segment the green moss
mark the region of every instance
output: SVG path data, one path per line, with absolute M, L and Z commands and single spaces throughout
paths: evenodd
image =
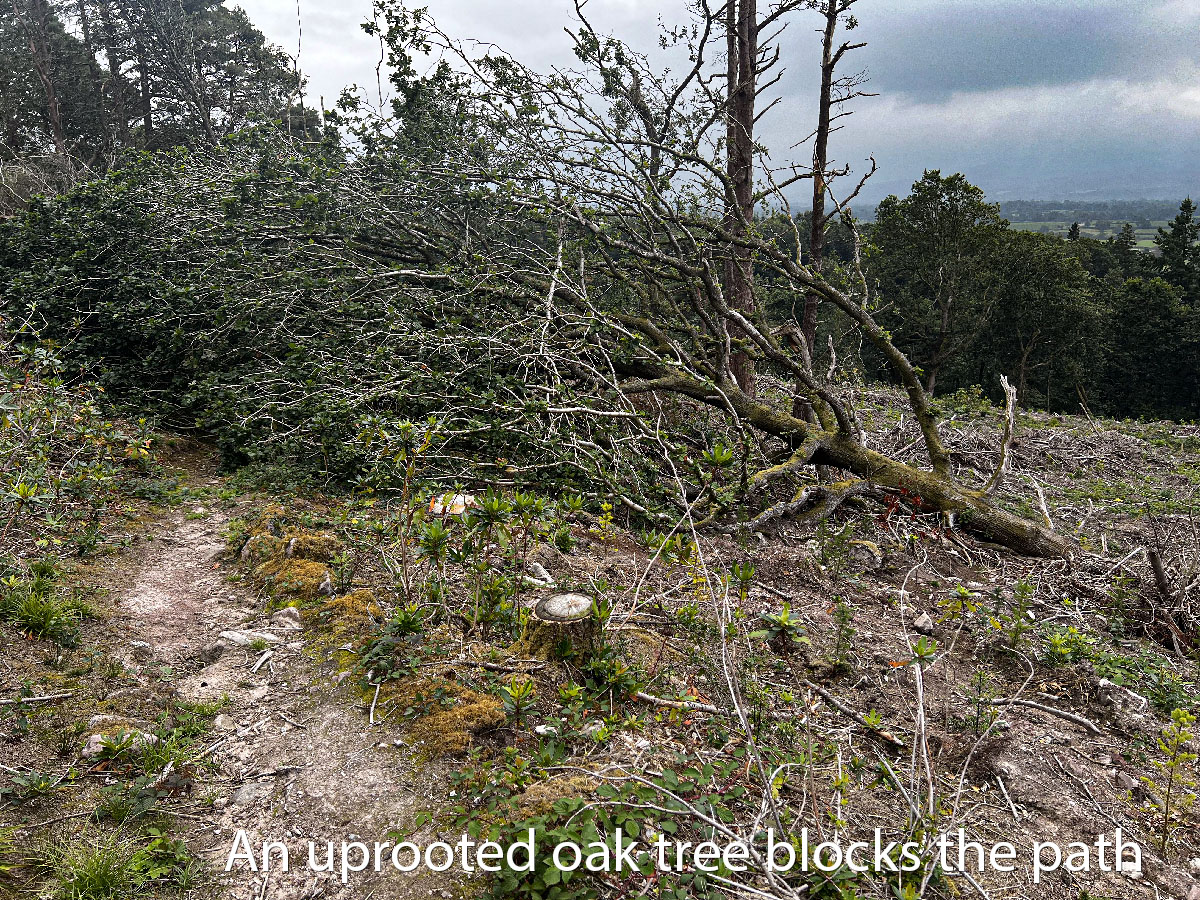
M 315 600 L 320 594 L 321 586 L 329 576 L 327 568 L 320 563 L 302 559 L 272 558 L 254 568 L 254 576 L 261 581 L 274 593 L 287 595 L 304 600 Z
M 298 531 L 292 531 L 283 538 L 286 543 L 286 554 L 291 557 L 325 563 L 330 562 L 343 548 L 341 541 L 331 534 L 325 533 L 309 533 Z
M 356 628 L 362 628 L 383 616 L 383 610 L 370 590 L 357 590 L 345 595 L 333 598 L 325 602 L 318 608 L 309 612 L 308 616 L 328 625 Z
M 498 697 L 480 693 L 448 679 L 420 677 L 389 683 L 381 690 L 379 708 L 402 709 L 420 708 L 422 698 L 439 697 L 441 702 L 433 706 L 431 711 L 417 719 L 411 727 L 411 736 L 431 758 L 464 753 L 473 743 L 476 736 L 503 723 L 505 716 L 502 704 Z
M 251 535 L 242 549 L 242 559 L 250 564 L 255 565 L 281 555 L 284 545 L 282 540 L 272 535 L 265 533 Z

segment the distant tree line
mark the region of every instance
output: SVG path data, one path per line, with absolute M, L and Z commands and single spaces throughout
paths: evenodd
M 1141 227 L 1149 227 L 1150 223 L 1169 220 L 1174 214 L 1178 204 L 1172 201 L 1153 200 L 1073 201 L 1014 200 L 999 202 L 999 213 L 1010 222 L 1058 222 L 1091 221 L 1128 222 Z
M 860 227 L 864 263 L 879 321 L 892 331 L 897 342 L 919 368 L 929 393 L 944 394 L 979 384 L 996 396 L 1000 375 L 1010 376 L 1023 404 L 1054 410 L 1078 410 L 1083 403 L 1095 414 L 1190 419 L 1200 417 L 1200 229 L 1193 201 L 1185 199 L 1167 228 L 1159 228 L 1154 254 L 1139 250 L 1132 224 L 1126 224 L 1117 237 L 1102 241 L 1079 236 L 1075 240 L 1014 230 L 984 194 L 959 174 L 947 176 L 929 170 L 906 198 L 889 197 L 879 205 L 874 223 Z M 853 243 L 844 231 L 832 242 L 844 268 L 853 264 Z M 870 376 L 882 375 L 881 363 L 868 353 L 860 361 Z

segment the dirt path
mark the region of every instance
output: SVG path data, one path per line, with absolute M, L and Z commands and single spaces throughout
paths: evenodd
M 246 588 L 227 579 L 234 564 L 219 561 L 226 514 L 197 506 L 160 525 L 157 538 L 148 544 L 120 606 L 124 621 L 120 623 L 145 678 L 168 670 L 181 700 L 210 702 L 226 700 L 208 745 L 217 771 L 199 774 L 194 797 L 212 800 L 212 813 L 194 823 L 188 844 L 222 871 L 238 832 L 244 830 L 257 851 L 263 841 L 284 841 L 289 847 L 290 871 L 272 871 L 264 876 L 241 862 L 221 878 L 219 896 L 244 900 L 335 897 L 379 900 L 450 895 L 453 884 L 443 876 L 361 872 L 342 884 L 340 877 L 310 871 L 308 841 L 317 841 L 317 862 L 324 863 L 327 841 L 339 848 L 342 841 L 386 841 L 389 829 L 404 828 L 417 812 L 434 804 L 434 779 L 408 755 L 397 735 L 382 727 L 370 727 L 352 689 L 352 678 L 338 679 L 335 667 L 294 624 L 268 619 Z M 272 654 L 254 671 L 264 652 L 238 643 L 248 636 L 268 643 Z

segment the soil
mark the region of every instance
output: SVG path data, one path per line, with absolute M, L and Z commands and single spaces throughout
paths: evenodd
M 279 871 L 277 851 L 270 857 L 274 871 L 256 874 L 240 855 L 222 881 L 222 897 L 283 900 L 368 896 L 382 900 L 430 896 L 454 887 L 448 878 L 434 874 L 360 873 L 346 886 L 334 875 L 308 871 L 308 842 L 316 841 L 318 862 L 324 862 L 327 842 L 384 841 L 389 830 L 407 828 L 416 812 L 433 804 L 439 785 L 431 766 L 411 757 L 396 734 L 367 724 L 356 700 L 352 678 L 339 678 L 333 660 L 311 646 L 302 630 L 273 625 L 256 597 L 225 577 L 233 565 L 218 559 L 225 551 L 223 512 L 201 507 L 177 514 L 161 524 L 119 605 L 122 634 L 152 646 L 154 655 L 141 668 L 170 665 L 179 676 L 173 686 L 181 700 L 207 703 L 226 699 L 213 736 L 211 758 L 218 770 L 200 775 L 195 792 L 213 797 L 213 817 L 192 830 L 193 849 L 225 869 L 240 831 L 261 861 L 261 843 L 280 840 L 289 848 L 290 871 Z M 267 662 L 252 672 L 261 652 L 220 641 L 221 632 L 250 632 L 275 638 Z

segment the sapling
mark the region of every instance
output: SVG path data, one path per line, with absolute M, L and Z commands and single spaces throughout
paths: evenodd
M 1188 749 L 1194 736 L 1191 730 L 1197 719 L 1187 710 L 1176 708 L 1171 712 L 1171 722 L 1164 727 L 1158 742 L 1162 758 L 1153 762 L 1154 766 L 1161 774 L 1161 783 L 1146 776 L 1142 779 L 1149 789 L 1161 797 L 1161 819 L 1159 825 L 1159 852 L 1165 855 L 1169 841 L 1175 829 L 1172 823 L 1172 814 L 1178 815 L 1192 806 L 1197 796 L 1192 790 L 1198 785 L 1192 776 L 1197 754 Z
M 832 616 L 835 626 L 835 641 L 833 649 L 832 660 L 834 667 L 840 670 L 849 667 L 855 636 L 857 632 L 853 626 L 854 614 L 854 609 L 839 597 L 832 610 Z
M 536 690 L 533 680 L 527 675 L 514 674 L 508 684 L 501 687 L 501 697 L 505 712 L 513 721 L 513 725 L 519 725 L 523 718 L 534 708 Z

